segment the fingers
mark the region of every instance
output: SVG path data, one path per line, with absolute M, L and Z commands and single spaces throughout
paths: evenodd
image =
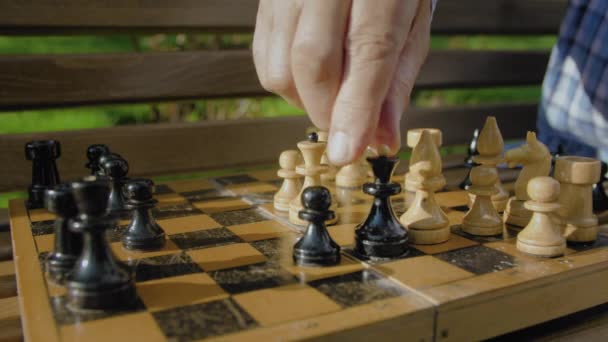
M 342 44 L 350 11 L 350 0 L 306 0 L 301 10 L 298 26 L 291 51 L 291 65 L 296 87 L 301 100 L 314 125 L 323 130 L 329 129 L 331 113 L 335 98 L 338 91 L 342 76 L 343 48 Z
M 381 106 L 388 92 L 399 57 L 406 40 L 417 6 L 416 1 L 384 0 L 381 7 L 376 1 L 360 0 L 352 0 L 350 23 L 346 38 L 346 50 L 343 79 L 333 108 L 327 154 L 331 162 L 337 165 L 346 165 L 360 155 L 375 135 L 375 129 L 378 123 Z
M 272 8 L 270 7 L 272 0 L 260 0 L 257 14 L 254 34 L 252 46 L 252 51 L 254 63 L 259 80 L 264 88 L 269 83 L 266 77 L 267 63 L 267 53 L 269 49 L 268 40 L 272 27 Z
M 396 71 L 387 95 L 382 107 L 373 145 L 386 145 L 393 153 L 397 152 L 401 145 L 400 138 L 400 119 L 409 104 L 411 93 L 419 71 L 425 60 L 429 49 L 430 39 L 431 12 L 429 0 L 422 0 L 419 5 L 412 27 L 398 62 Z
M 266 89 L 281 96 L 294 105 L 301 107 L 303 106 L 297 92 L 294 81 L 291 69 L 291 47 L 296 30 L 300 11 L 300 2 L 295 0 L 272 0 L 272 8 L 273 14 L 272 25 L 268 43 L 269 48 L 267 52 L 266 79 L 263 85 Z

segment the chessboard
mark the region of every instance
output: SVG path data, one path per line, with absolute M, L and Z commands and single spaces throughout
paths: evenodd
M 608 300 L 608 231 L 603 230 L 594 245 L 569 246 L 566 256 L 548 259 L 531 257 L 516 251 L 514 234 L 507 231 L 500 237 L 475 237 L 460 231 L 460 223 L 467 209 L 468 195 L 456 187 L 468 170 L 448 165 L 444 172 L 449 184 L 436 197 L 450 218 L 452 232 L 449 241 L 436 245 L 413 245 L 407 256 L 391 261 L 360 260 L 352 252 L 355 226 L 368 215 L 371 198 L 355 188 L 350 204 L 337 207 L 339 223 L 328 227 L 329 233 L 343 249 L 340 265 L 318 268 L 294 266 L 291 249 L 304 228 L 290 224 L 285 214 L 273 210 L 272 200 L 281 183 L 274 169 L 246 171 L 215 178 L 158 182 L 155 189 L 159 204 L 154 210 L 155 217 L 167 234 L 165 248 L 151 252 L 136 252 L 123 249 L 119 237 L 129 220 L 125 217 L 107 237 L 116 256 L 135 269 L 138 305 L 130 311 L 105 313 L 74 313 L 66 309 L 66 291 L 47 278 L 44 269 L 44 258 L 53 247 L 53 214 L 43 209 L 27 210 L 22 199 L 10 201 L 10 214 L 15 262 L 24 335 L 28 341 L 185 341 L 205 339 L 220 340 L 274 340 L 327 339 L 370 340 L 374 338 L 425 341 L 479 340 L 517 330 L 604 303 Z M 506 188 L 511 190 L 516 174 L 513 170 L 502 170 L 501 176 Z M 399 216 L 404 210 L 404 197 L 393 197 L 393 208 Z M 402 184 L 404 169 L 400 169 L 392 179 Z

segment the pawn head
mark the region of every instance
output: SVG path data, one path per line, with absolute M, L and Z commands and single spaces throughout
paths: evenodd
M 109 154 L 110 150 L 108 146 L 103 144 L 93 144 L 88 147 L 87 150 L 86 155 L 87 153 L 87 159 L 90 161 L 98 161 L 101 156 L 104 155 Z
M 532 179 L 528 183 L 527 188 L 527 192 L 531 200 L 538 202 L 544 203 L 548 203 L 557 201 L 560 193 L 560 183 L 552 177 L 544 176 L 540 177 L 536 177 Z
M 471 170 L 470 174 L 471 184 L 479 186 L 490 186 L 494 184 L 498 180 L 498 176 L 497 171 L 495 168 L 483 166 L 476 166 Z
M 282 169 L 294 170 L 295 169 L 297 165 L 301 163 L 301 157 L 299 152 L 295 150 L 289 150 L 282 152 L 279 159 L 279 164 Z
M 136 179 L 128 182 L 123 189 L 123 193 L 126 199 L 130 202 L 138 203 L 142 202 L 146 202 L 152 200 L 153 196 L 153 188 L 154 184 L 151 180 L 147 179 Z
M 113 158 L 109 158 L 105 159 L 101 165 L 106 175 L 112 178 L 120 178 L 126 176 L 129 170 L 129 166 L 127 161 L 119 157 L 115 157 Z
M 315 143 L 319 141 L 319 137 L 317 133 L 316 132 L 312 132 L 308 134 L 307 138 L 309 142 L 313 142 Z
M 331 203 L 331 195 L 328 189 L 322 186 L 313 186 L 305 189 L 302 193 L 301 198 L 304 208 L 309 209 L 320 212 L 329 210 Z

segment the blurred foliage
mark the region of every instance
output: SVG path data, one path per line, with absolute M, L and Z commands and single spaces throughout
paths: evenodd
M 303 111 L 288 104 L 281 99 L 274 97 L 260 98 L 216 99 L 156 104 L 116 105 L 60 109 L 19 111 L 0 114 L 0 133 L 13 133 L 62 130 L 104 127 L 118 125 L 163 122 L 191 122 L 205 120 L 223 120 L 244 118 L 273 117 L 291 115 L 304 115 Z M 32 54 L 99 53 L 113 53 L 143 51 L 162 51 L 211 50 L 237 48 L 249 48 L 252 41 L 252 34 L 159 34 L 143 36 L 113 35 L 101 36 L 23 37 L 0 37 L 0 54 Z M 433 107 L 445 105 L 474 104 L 502 102 L 532 102 L 537 100 L 540 94 L 540 86 L 531 87 L 515 87 L 419 91 L 414 93 L 412 103 L 418 106 Z M 531 37 L 509 36 L 433 36 L 431 45 L 431 49 L 501 49 L 518 50 L 541 49 L 548 50 L 555 42 L 555 36 L 535 36 Z

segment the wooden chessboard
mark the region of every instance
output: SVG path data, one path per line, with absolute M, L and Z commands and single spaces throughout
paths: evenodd
M 65 309 L 65 289 L 47 280 L 44 271 L 44 257 L 53 248 L 52 214 L 44 210 L 26 210 L 22 199 L 10 202 L 10 216 L 24 335 L 28 341 L 163 341 L 168 340 L 185 341 L 212 338 L 222 340 L 275 340 L 341 338 L 352 340 L 370 340 L 374 337 L 422 341 L 477 340 L 513 331 L 600 304 L 608 301 L 608 234 L 604 229 L 597 242 L 590 246 L 570 246 L 567 256 L 551 259 L 539 259 L 520 254 L 515 248 L 513 234 L 506 231 L 503 237 L 480 238 L 467 235 L 458 228 L 466 210 L 467 194 L 455 187 L 466 171 L 458 168 L 444 171 L 449 183 L 447 190 L 436 195 L 450 218 L 453 231 L 449 242 L 431 246 L 414 245 L 407 257 L 386 262 L 359 261 L 351 252 L 355 225 L 367 215 L 370 198 L 357 191 L 351 192 L 351 204 L 338 207 L 339 224 L 329 227 L 330 234 L 344 248 L 342 261 L 339 266 L 322 268 L 301 268 L 293 265 L 291 257 L 292 246 L 303 229 L 289 224 L 285 216 L 272 210 L 272 197 L 280 184 L 275 170 L 252 171 L 216 178 L 166 182 L 156 186 L 159 205 L 154 214 L 166 232 L 168 241 L 162 250 L 153 252 L 130 252 L 122 248 L 118 238 L 128 220 L 122 220 L 119 227 L 108 235 L 114 254 L 135 268 L 139 306 L 130 312 L 74 314 Z M 392 201 L 397 215 L 403 212 L 404 196 L 398 196 Z M 502 173 L 504 179 L 513 179 L 513 172 Z M 404 181 L 401 175 L 394 177 L 395 181 Z

